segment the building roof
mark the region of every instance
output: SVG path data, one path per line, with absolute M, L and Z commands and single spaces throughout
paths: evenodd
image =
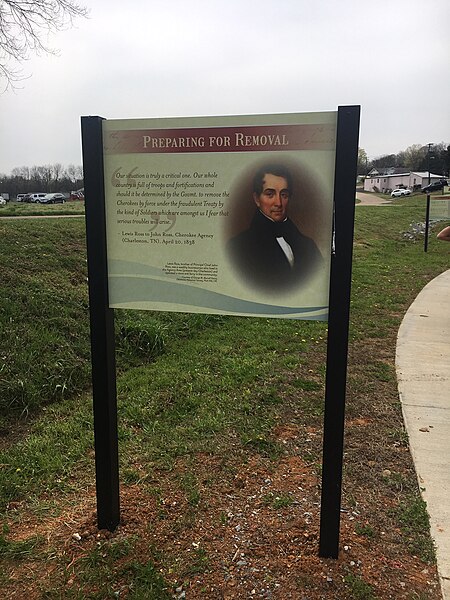
M 407 172 L 409 175 L 409 171 L 407 171 L 405 167 L 387 167 L 379 168 L 374 167 L 369 171 L 368 175 L 375 174 L 378 176 L 387 176 L 395 174 L 403 174 Z
M 444 176 L 442 175 L 435 174 L 431 173 L 429 174 L 428 171 L 424 172 L 417 172 L 415 171 L 410 173 L 418 176 L 422 178 L 428 178 L 429 175 L 431 177 L 429 178 L 439 178 L 444 179 Z
M 373 173 L 368 175 L 367 178 L 375 178 L 386 177 L 384 178 L 391 177 L 404 176 L 408 176 L 410 175 L 410 171 L 402 171 L 398 173 Z
M 428 171 L 424 172 L 409 171 L 399 170 L 399 172 L 393 173 L 384 173 L 378 172 L 374 174 L 372 170 L 366 177 L 369 178 L 390 177 L 407 176 L 414 175 L 419 177 L 423 179 L 427 179 L 428 177 L 436 179 L 446 179 L 443 175 L 434 174 L 432 173 L 428 174 Z

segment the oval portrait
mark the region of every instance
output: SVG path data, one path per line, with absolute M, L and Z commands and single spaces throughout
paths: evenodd
M 324 265 L 324 253 L 329 252 L 329 241 L 330 235 L 326 204 L 312 175 L 300 162 L 288 157 L 279 156 L 265 158 L 244 168 L 230 189 L 229 216 L 224 234 L 227 254 L 234 274 L 249 287 L 274 294 L 289 291 L 306 284 L 313 274 Z

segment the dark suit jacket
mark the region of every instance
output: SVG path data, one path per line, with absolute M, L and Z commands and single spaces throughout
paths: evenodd
M 229 241 L 227 247 L 228 254 L 241 276 L 253 287 L 266 290 L 285 290 L 295 287 L 306 280 L 321 263 L 323 259 L 314 241 L 301 233 L 292 222 L 288 219 L 282 223 L 275 223 L 257 211 L 249 228 Z M 277 240 L 276 237 L 283 237 L 292 249 L 294 257 L 294 264 L 292 268 Z

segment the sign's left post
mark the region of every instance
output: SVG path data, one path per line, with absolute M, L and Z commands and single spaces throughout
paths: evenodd
M 90 318 L 95 451 L 97 507 L 97 521 L 99 529 L 115 530 L 120 520 L 118 449 L 116 375 L 114 329 L 114 316 L 113 309 L 109 308 L 104 176 L 102 129 L 102 118 L 97 116 L 81 117 L 82 143 L 84 175 L 86 228 L 88 270 Z

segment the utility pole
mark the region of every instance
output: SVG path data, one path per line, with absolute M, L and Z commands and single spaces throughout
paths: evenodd
M 429 225 L 430 207 L 430 191 L 427 192 L 426 211 L 425 229 L 424 246 L 424 251 L 427 252 L 428 250 Z M 431 157 L 431 149 L 433 145 L 432 143 L 428 143 L 427 159 L 428 169 L 428 185 L 430 185 L 431 181 L 430 161 Z

